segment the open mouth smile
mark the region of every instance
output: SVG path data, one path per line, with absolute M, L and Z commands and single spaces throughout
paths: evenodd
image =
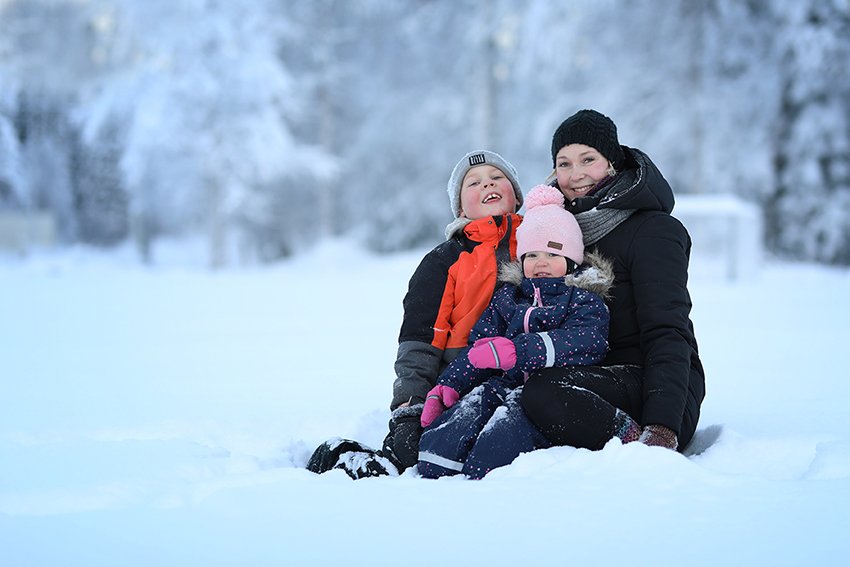
M 574 193 L 583 195 L 584 194 L 585 194 L 593 188 L 593 187 L 592 183 L 591 185 L 587 185 L 579 187 L 575 187 L 571 189 Z

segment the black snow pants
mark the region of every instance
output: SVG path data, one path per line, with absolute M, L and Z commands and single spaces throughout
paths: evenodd
M 529 418 L 551 443 L 595 450 L 601 449 L 617 433 L 615 416 L 617 407 L 640 423 L 642 407 L 642 369 L 638 366 L 590 366 L 555 368 L 547 368 L 531 376 L 526 383 L 522 393 L 521 404 Z

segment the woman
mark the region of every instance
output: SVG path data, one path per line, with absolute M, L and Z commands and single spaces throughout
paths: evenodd
M 566 119 L 555 132 L 552 139 L 553 183 L 565 194 L 567 210 L 574 214 L 582 229 L 585 247 L 596 250 L 614 264 L 614 284 L 606 301 L 611 311 L 609 352 L 600 366 L 546 369 L 531 376 L 522 393 L 522 405 L 530 419 L 553 444 L 598 449 L 615 435 L 625 442 L 639 440 L 645 444 L 683 450 L 694 436 L 705 391 L 704 375 L 690 317 L 691 302 L 686 284 L 691 240 L 684 226 L 670 214 L 674 203 L 672 189 L 645 153 L 619 144 L 616 127 L 609 118 L 593 110 L 583 110 Z M 634 420 L 623 419 L 623 411 Z

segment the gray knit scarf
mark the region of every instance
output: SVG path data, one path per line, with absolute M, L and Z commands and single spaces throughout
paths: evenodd
M 592 245 L 600 240 L 632 215 L 637 209 L 601 209 L 595 208 L 588 211 L 574 214 L 582 232 L 585 247 Z

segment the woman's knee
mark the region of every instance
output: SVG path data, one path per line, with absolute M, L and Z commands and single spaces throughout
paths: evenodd
M 557 396 L 559 388 L 563 386 L 558 384 L 558 380 L 563 378 L 563 369 L 555 368 L 548 368 L 534 374 L 528 379 L 523 387 L 522 393 L 520 401 L 523 409 L 534 420 L 533 416 L 545 413 Z
M 697 410 L 696 415 L 693 415 L 689 408 L 686 407 L 683 417 L 682 423 L 678 435 L 679 451 L 684 451 L 693 438 L 696 431 L 699 417 L 699 413 Z

